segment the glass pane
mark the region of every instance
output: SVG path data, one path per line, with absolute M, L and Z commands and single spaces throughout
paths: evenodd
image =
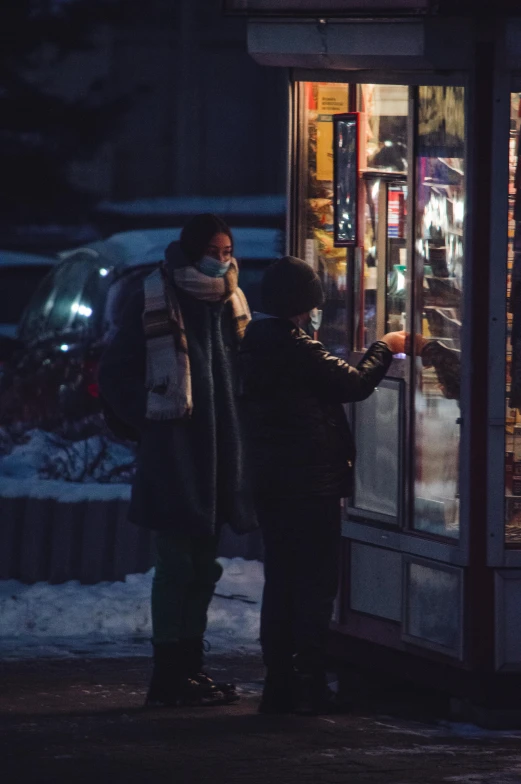
M 319 338 L 331 350 L 340 356 L 347 357 L 347 313 L 346 290 L 347 260 L 346 248 L 334 248 L 333 169 L 333 115 L 346 113 L 348 109 L 349 85 L 340 83 L 307 82 L 300 85 L 300 120 L 301 158 L 299 168 L 301 175 L 300 192 L 298 202 L 301 211 L 298 220 L 300 231 L 297 244 L 297 254 L 311 264 L 321 278 L 326 295 Z
M 367 84 L 359 86 L 359 102 L 364 120 L 362 124 L 360 159 L 362 182 L 360 196 L 362 257 L 359 262 L 363 270 L 359 281 L 361 319 L 355 339 L 355 347 L 360 350 L 366 348 L 390 329 L 402 329 L 405 325 L 406 274 L 407 188 L 406 184 L 408 88 L 402 85 L 387 85 Z
M 336 245 L 356 245 L 358 216 L 357 212 L 358 200 L 358 115 L 352 113 L 343 119 L 337 119 L 334 128 L 334 138 L 335 146 L 334 155 L 335 177 L 335 226 L 334 237 Z
M 407 127 L 408 105 L 408 87 L 404 85 L 391 85 L 365 84 L 360 87 L 360 95 L 361 111 L 365 118 L 365 163 L 362 168 L 384 172 L 400 172 L 405 173 L 407 169 Z
M 397 182 L 391 182 L 388 187 L 387 198 L 387 281 L 386 304 L 386 321 L 385 332 L 406 329 L 406 287 L 407 265 L 406 233 L 407 227 L 407 185 Z
M 377 339 L 377 302 L 379 250 L 379 211 L 381 190 L 386 187 L 384 182 L 378 177 L 370 177 L 364 176 L 361 191 L 363 218 L 363 263 L 364 271 L 362 293 L 363 323 L 363 332 L 355 347 L 361 349 L 366 348 Z
M 366 510 L 392 517 L 397 524 L 400 484 L 400 432 L 401 428 L 400 413 L 400 380 L 385 379 L 371 396 L 364 401 L 356 404 L 354 420 L 354 434 L 357 447 L 357 458 L 355 464 L 355 481 L 353 505 L 356 509 Z M 378 433 L 378 438 L 374 438 L 374 432 Z
M 407 577 L 406 594 L 407 600 L 406 623 L 406 633 L 411 636 L 457 651 L 461 635 L 461 584 L 460 573 L 448 571 L 416 563 L 409 563 L 407 569 Z
M 507 276 L 507 300 L 509 305 L 507 309 L 506 374 L 505 456 L 505 543 L 512 547 L 521 547 L 521 381 L 520 377 L 521 359 L 521 190 L 518 186 L 520 176 L 518 151 L 519 145 L 521 93 L 512 93 L 511 98 L 509 149 L 508 235 Z
M 417 149 L 415 178 L 417 187 L 415 225 L 416 285 L 416 331 L 429 341 L 417 363 L 415 382 L 415 507 L 414 524 L 417 529 L 448 537 L 457 537 L 459 533 L 459 470 L 460 424 L 459 397 L 463 269 L 463 237 L 465 206 L 464 93 L 462 87 L 418 87 L 418 122 L 416 130 Z

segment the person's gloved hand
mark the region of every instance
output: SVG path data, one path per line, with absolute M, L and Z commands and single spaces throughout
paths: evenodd
M 385 343 L 393 354 L 405 353 L 405 344 L 407 333 L 403 331 L 392 332 L 388 333 L 381 338 L 381 341 Z

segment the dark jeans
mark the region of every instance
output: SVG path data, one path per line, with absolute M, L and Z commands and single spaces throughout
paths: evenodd
M 341 527 L 340 500 L 327 498 L 293 499 L 263 499 L 257 509 L 265 546 L 264 561 L 265 584 L 261 612 L 261 640 L 264 662 L 268 667 L 281 667 L 294 654 L 310 655 L 319 661 L 323 658 L 328 630 L 338 586 L 338 579 Z
M 157 560 L 152 588 L 152 613 L 153 643 L 158 644 L 170 643 L 185 639 L 202 637 L 206 629 L 208 607 L 212 599 L 216 583 L 221 576 L 223 570 L 216 558 L 218 540 L 216 536 L 202 536 L 196 537 L 180 536 L 168 531 L 156 533 Z

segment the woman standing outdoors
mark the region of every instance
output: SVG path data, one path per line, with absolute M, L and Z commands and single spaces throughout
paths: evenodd
M 203 671 L 203 637 L 207 622 L 207 610 L 223 568 L 215 559 L 221 525 L 227 521 L 239 534 L 255 528 L 255 516 L 244 488 L 241 444 L 235 398 L 235 364 L 239 345 L 251 316 L 238 282 L 238 267 L 233 255 L 233 239 L 229 227 L 216 216 L 205 214 L 194 217 L 182 230 L 180 241 L 167 246 L 163 265 L 144 280 L 144 288 L 128 303 L 121 326 L 102 358 L 99 378 L 101 393 L 118 417 L 138 431 L 140 436 L 129 516 L 130 521 L 156 531 L 157 560 L 152 590 L 152 614 L 154 665 L 147 705 L 216 705 L 239 699 L 232 685 L 214 683 Z
M 341 535 L 341 498 L 351 495 L 355 447 L 342 404 L 366 399 L 384 377 L 395 353 L 405 351 L 405 332 L 389 333 L 370 347 L 356 368 L 328 352 L 322 344 L 311 337 L 318 328 L 320 311 L 324 298 L 320 279 L 308 264 L 292 256 L 276 260 L 266 271 L 261 288 L 265 317 L 249 324 L 240 351 L 242 402 L 247 450 L 252 461 L 257 510 L 265 547 L 264 560 L 265 585 L 261 613 L 261 645 L 267 670 L 260 713 L 322 713 L 339 709 L 328 689 L 325 666 L 325 645 L 336 593 Z

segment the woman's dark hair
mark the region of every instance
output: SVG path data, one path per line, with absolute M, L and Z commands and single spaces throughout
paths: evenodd
M 195 216 L 188 221 L 181 232 L 180 239 L 180 247 L 186 257 L 190 263 L 194 264 L 202 258 L 210 240 L 215 234 L 222 233 L 226 234 L 230 239 L 233 253 L 233 237 L 230 229 L 226 223 L 219 217 L 209 213 Z

